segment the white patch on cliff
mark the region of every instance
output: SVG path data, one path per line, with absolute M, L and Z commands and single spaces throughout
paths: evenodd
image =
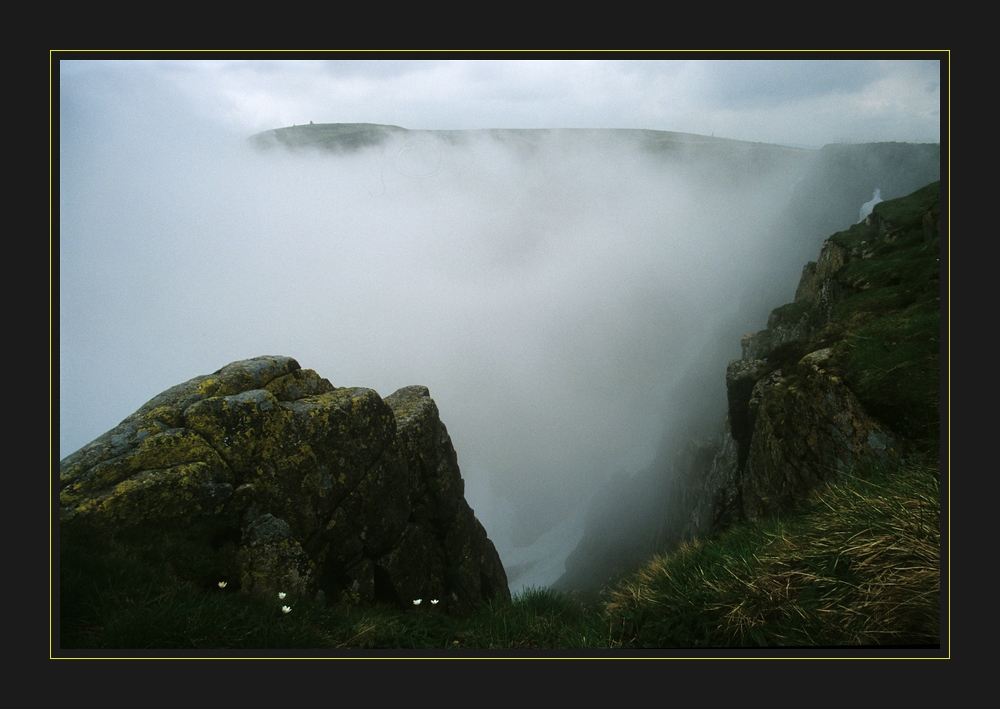
M 865 220 L 872 212 L 875 205 L 883 201 L 881 197 L 880 189 L 875 188 L 872 200 L 865 203 L 861 206 L 859 215 L 859 222 Z

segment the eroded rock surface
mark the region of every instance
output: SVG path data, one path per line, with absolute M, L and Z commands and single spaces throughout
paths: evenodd
M 83 527 L 108 533 L 142 530 L 180 534 L 216 547 L 217 578 L 230 578 L 241 591 L 317 595 L 352 603 L 390 602 L 408 608 L 414 598 L 441 599 L 436 608 L 466 614 L 481 600 L 508 593 L 505 571 L 492 543 L 465 500 L 456 452 L 426 387 L 406 387 L 384 399 L 368 388 L 337 388 L 290 357 L 270 356 L 235 362 L 210 375 L 198 377 L 163 392 L 110 431 L 60 462 L 61 533 L 66 536 Z
M 856 397 L 837 376 L 825 370 L 831 350 L 823 349 L 805 355 L 787 376 L 779 369 L 757 381 L 747 405 L 752 426 L 744 444 L 747 454 L 739 479 L 743 518 L 751 520 L 788 508 L 820 484 L 850 470 L 857 461 L 874 458 L 886 462 L 898 462 L 902 447 L 895 437 L 866 412 Z

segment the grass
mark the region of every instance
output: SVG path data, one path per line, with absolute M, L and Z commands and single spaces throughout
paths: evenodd
M 940 550 L 938 473 L 936 467 L 917 465 L 894 469 L 859 469 L 857 475 L 817 493 L 794 512 L 752 525 L 739 525 L 715 541 L 687 544 L 673 554 L 656 556 L 611 593 L 605 609 L 617 632 L 613 641 L 624 647 L 655 647 L 659 648 L 913 645 L 937 645 L 940 641 Z
M 939 183 L 933 183 L 907 197 L 875 205 L 875 214 L 889 226 L 887 234 L 880 234 L 874 226 L 860 224 L 832 238 L 845 248 L 866 250 L 874 256 L 850 261 L 836 277 L 843 283 L 858 291 L 835 308 L 831 328 L 840 338 L 835 347 L 834 363 L 841 368 L 845 381 L 872 414 L 926 451 L 937 451 L 940 433 L 940 238 L 933 229 L 927 232 L 925 219 L 933 222 L 940 218 Z
M 547 590 L 529 590 L 509 601 L 499 599 L 482 604 L 473 618 L 456 618 L 433 610 L 401 609 L 380 604 L 373 607 L 324 606 L 307 599 L 268 600 L 245 594 L 199 589 L 186 585 L 163 588 L 108 577 L 90 585 L 63 604 L 62 647 L 66 649 L 170 649 L 187 650 L 242 649 L 284 650 L 291 649 L 516 649 L 600 647 L 599 633 L 593 629 L 588 636 L 585 610 L 566 596 Z M 281 613 L 280 606 L 286 602 L 293 604 L 291 613 Z
M 64 553 L 62 595 L 62 644 L 63 648 L 212 650 L 223 649 L 496 650 L 530 651 L 544 649 L 589 650 L 740 647 L 934 645 L 940 642 L 940 552 L 938 471 L 933 465 L 911 465 L 893 469 L 857 468 L 855 474 L 814 494 L 789 514 L 735 527 L 715 540 L 690 542 L 672 553 L 657 555 L 590 603 L 547 589 L 529 589 L 509 600 L 483 602 L 471 618 L 454 618 L 423 603 L 420 608 L 325 606 L 308 599 L 269 599 L 200 585 L 163 572 L 159 562 L 117 543 L 96 556 L 70 548 Z M 287 602 L 294 610 L 284 615 L 279 607 Z
M 265 598 L 238 592 L 236 580 L 221 588 L 216 579 L 205 578 L 202 569 L 212 566 L 204 551 L 196 553 L 189 539 L 171 534 L 112 535 L 79 529 L 62 546 L 60 558 L 60 646 L 65 649 L 156 649 L 179 650 L 254 649 L 511 649 L 594 647 L 600 634 L 589 626 L 593 617 L 581 603 L 545 589 L 528 589 L 511 601 L 498 599 L 482 604 L 472 618 L 455 618 L 435 609 L 429 602 L 407 609 L 384 605 L 369 607 L 319 603 L 313 598 Z M 291 613 L 282 613 L 281 606 L 291 605 Z
M 925 449 L 934 450 L 940 435 L 940 391 L 941 387 L 939 313 L 910 313 L 904 312 L 879 319 L 852 332 L 838 346 L 839 359 L 844 363 L 844 379 L 871 413 L 905 437 L 923 444 Z

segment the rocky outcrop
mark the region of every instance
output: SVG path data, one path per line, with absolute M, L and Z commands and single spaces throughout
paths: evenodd
M 933 183 L 904 198 L 878 204 L 864 222 L 826 239 L 818 260 L 805 265 L 793 302 L 772 311 L 766 330 L 743 336 L 741 359 L 730 363 L 727 370 L 728 435 L 716 443 L 720 452 L 736 444 L 729 472 L 692 471 L 689 477 L 707 498 L 700 506 L 703 520 L 707 509 L 715 509 L 714 528 L 722 528 L 737 520 L 753 520 L 788 508 L 821 483 L 832 480 L 864 459 L 892 464 L 908 453 L 907 435 L 918 429 L 901 403 L 884 404 L 885 392 L 898 385 L 888 375 L 895 369 L 917 365 L 936 373 L 936 318 L 929 317 L 940 305 L 934 294 L 939 287 L 936 240 L 940 237 L 939 185 Z M 869 349 L 882 332 L 894 334 L 874 349 L 874 360 L 862 371 L 853 365 L 854 384 L 846 381 L 844 372 L 852 352 Z M 869 401 L 880 404 L 879 411 L 904 425 L 903 435 L 890 429 L 850 387 L 864 384 Z M 925 324 L 909 333 L 899 330 L 923 318 Z M 873 397 L 868 380 L 879 380 L 879 396 Z M 893 359 L 892 348 L 900 348 L 901 355 Z M 702 523 L 692 525 L 692 532 L 706 527 Z M 878 320 L 878 328 L 863 329 Z
M 733 400 L 733 410 L 742 405 L 748 425 L 734 438 L 741 453 L 735 478 L 742 519 L 751 520 L 789 508 L 820 484 L 848 471 L 860 460 L 870 458 L 896 462 L 903 448 L 895 437 L 866 412 L 856 397 L 835 374 L 826 370 L 832 350 L 825 348 L 803 356 L 791 371 L 774 370 L 756 380 L 748 399 Z M 730 488 L 724 494 L 731 497 L 735 492 Z
M 337 387 L 289 357 L 269 356 L 237 362 L 164 391 L 103 436 L 63 460 L 60 465 L 60 530 L 64 539 L 86 529 L 131 536 L 182 535 L 192 543 L 213 547 L 214 568 L 202 570 L 198 581 L 209 585 L 223 579 L 242 591 L 271 594 L 276 590 L 355 603 L 388 602 L 410 608 L 414 598 L 441 599 L 436 609 L 462 614 L 497 593 L 509 597 L 504 569 L 492 543 L 466 502 L 456 452 L 426 387 L 406 387 L 384 399 L 371 389 Z
M 731 435 L 729 420 L 715 439 L 701 444 L 709 459 L 706 465 L 704 456 L 699 460 L 695 460 L 692 465 L 684 469 L 683 486 L 692 503 L 681 535 L 681 539 L 707 538 L 717 530 L 730 526 L 741 518 L 742 513 L 737 485 L 738 463 L 737 443 Z

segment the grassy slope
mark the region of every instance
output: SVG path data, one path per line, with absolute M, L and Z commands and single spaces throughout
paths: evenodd
M 689 544 L 669 555 L 656 556 L 610 593 L 605 612 L 616 631 L 612 640 L 626 647 L 679 647 L 899 645 L 933 645 L 939 643 L 940 555 L 938 470 L 932 466 L 916 465 L 892 470 L 859 469 L 855 476 L 819 492 L 797 511 L 756 524 L 737 526 L 715 541 Z
M 863 290 L 839 305 L 834 314 L 836 331 L 842 336 L 836 353 L 844 368 L 845 381 L 873 414 L 907 437 L 936 452 L 940 434 L 940 237 L 935 233 L 940 218 L 939 183 L 934 183 L 907 197 L 876 205 L 875 214 L 892 227 L 880 240 L 875 227 L 861 224 L 832 238 L 848 248 L 867 248 L 873 257 L 850 262 L 839 275 L 840 280 Z M 930 213 L 929 225 L 923 216 Z

